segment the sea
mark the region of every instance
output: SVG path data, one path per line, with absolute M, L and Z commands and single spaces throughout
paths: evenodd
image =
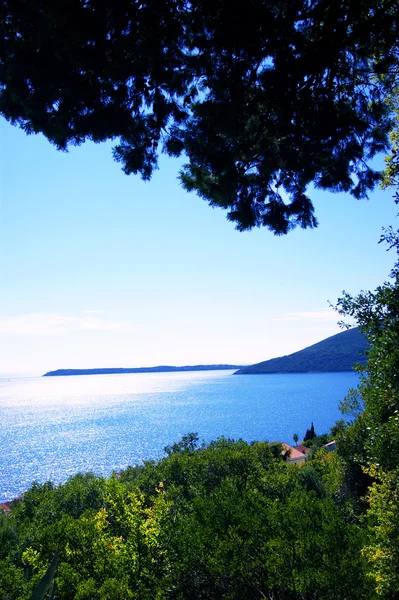
M 57 485 L 78 472 L 92 472 L 106 476 L 132 465 L 164 457 L 164 447 L 181 439 L 184 434 L 195 431 L 201 440 L 209 442 L 222 436 L 247 441 L 263 440 L 292 442 L 292 437 L 296 432 L 301 439 L 313 421 L 316 434 L 327 433 L 337 419 L 342 418 L 338 405 L 350 388 L 357 387 L 358 375 L 352 372 L 332 373 L 253 375 L 233 375 L 233 371 L 203 371 L 198 372 L 154 373 L 52 377 L 30 377 L 0 376 L 0 502 L 13 499 L 28 489 L 32 483 L 51 481 Z

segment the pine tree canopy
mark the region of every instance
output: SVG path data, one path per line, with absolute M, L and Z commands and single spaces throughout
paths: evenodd
M 370 158 L 388 148 L 393 115 L 389 101 L 398 79 L 398 0 L 238 0 L 234 3 L 222 0 L 3 0 L 0 9 L 0 114 L 29 133 L 42 132 L 59 150 L 90 140 L 97 142 L 115 140 L 114 156 L 127 174 L 137 173 L 147 181 L 156 167 L 160 150 L 171 156 L 185 156 L 187 161 L 180 174 L 181 184 L 215 206 L 223 207 L 240 231 L 262 225 L 281 235 L 298 225 L 304 228 L 318 225 L 307 189 L 311 186 L 325 190 L 350 192 L 355 198 L 365 197 L 381 176 L 370 167 Z

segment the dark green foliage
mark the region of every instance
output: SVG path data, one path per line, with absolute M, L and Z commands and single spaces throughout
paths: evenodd
M 348 425 L 348 422 L 343 419 L 338 419 L 335 423 L 330 429 L 331 437 L 334 439 L 345 430 Z
M 363 417 L 358 417 L 352 425 L 345 430 L 337 441 L 337 452 L 339 456 L 343 461 L 345 467 L 343 471 L 344 475 L 341 493 L 343 497 L 351 502 L 355 514 L 362 514 L 367 508 L 367 503 L 366 498 L 367 492 L 373 480 L 365 471 L 364 468 L 367 463 L 365 445 L 367 441 L 367 429 Z
M 313 372 L 329 372 L 350 371 L 358 362 L 364 364 L 366 360 L 366 353 L 368 346 L 367 338 L 359 329 L 355 328 L 348 331 L 339 333 L 300 351 L 287 356 L 272 359 L 238 370 L 236 374 L 288 373 Z
M 366 333 L 371 345 L 368 355 L 367 369 L 360 372 L 360 385 L 356 394 L 352 394 L 351 401 L 343 406 L 346 411 L 358 413 L 356 428 L 343 432 L 348 444 L 350 439 L 361 437 L 361 443 L 356 454 L 364 466 L 376 463 L 388 471 L 399 466 L 399 446 L 397 441 L 399 432 L 399 279 L 399 262 L 398 258 L 391 273 L 391 281 L 380 286 L 373 292 L 361 292 L 356 298 L 346 294 L 339 300 L 338 307 L 340 314 L 355 317 L 360 327 Z M 382 238 L 390 247 L 395 249 L 399 257 L 399 234 L 389 229 Z
M 164 448 L 165 453 L 169 455 L 175 453 L 182 452 L 193 451 L 197 448 L 197 444 L 199 440 L 198 433 L 191 432 L 183 436 L 180 442 L 169 445 Z
M 337 598 L 370 600 L 372 594 L 364 569 L 365 563 L 361 553 L 363 534 L 359 528 L 346 520 L 345 514 L 334 501 L 334 491 L 329 483 L 333 469 L 326 461 L 311 461 L 301 469 L 285 463 L 281 457 L 281 446 L 258 442 L 250 444 L 223 438 L 194 450 L 197 438 L 196 434 L 189 434 L 181 440 L 186 449 L 175 452 L 157 462 L 126 470 L 119 481 L 78 475 L 54 490 L 50 485 L 34 486 L 4 519 L 13 534 L 4 536 L 6 546 L 0 565 L 0 599 L 28 600 L 34 588 L 46 572 L 53 555 L 52 545 L 57 542 L 60 552 L 60 562 L 55 576 L 57 600 L 154 600 L 195 600 L 199 599 L 230 600 L 273 598 L 280 600 L 325 599 Z M 71 502 L 75 490 L 78 501 Z M 98 492 L 93 503 L 93 489 Z
M 311 424 L 311 428 L 306 430 L 306 432 L 304 438 L 304 442 L 308 441 L 313 439 L 316 435 L 313 422 Z
M 105 0 L 44 2 L 37 0 L 3 0 L 0 10 L 2 41 L 0 48 L 0 114 L 29 133 L 41 132 L 61 150 L 89 139 L 94 141 L 117 140 L 113 155 L 126 173 L 138 173 L 147 181 L 157 166 L 159 149 L 172 156 L 186 155 L 188 161 L 181 173 L 181 184 L 215 206 L 223 207 L 240 230 L 262 225 L 281 235 L 295 227 L 315 227 L 317 223 L 307 189 L 310 183 L 321 189 L 350 192 L 355 198 L 364 197 L 380 177 L 366 164 L 375 154 L 387 148 L 392 109 L 386 99 L 395 84 L 397 69 L 398 31 L 396 2 L 297 0 L 239 1 L 233 9 L 227 0 L 201 0 L 190 4 L 182 0 L 149 0 L 141 3 Z
M 59 552 L 57 551 L 54 556 L 46 572 L 43 576 L 39 584 L 35 589 L 30 599 L 31 600 L 45 600 L 47 592 L 50 588 L 52 586 L 51 598 L 54 598 L 55 586 L 53 582 L 56 571 L 58 565 L 59 557 Z
M 343 569 L 343 546 L 353 543 L 352 551 L 357 543 L 344 522 L 339 523 L 338 512 L 331 500 L 320 500 L 314 492 L 307 490 L 289 477 L 283 479 L 278 471 L 273 471 L 278 488 L 269 481 L 257 485 L 252 481 L 246 489 L 237 488 L 232 481 L 224 480 L 209 498 L 200 495 L 193 500 L 190 511 L 180 510 L 177 519 L 178 535 L 173 539 L 175 552 L 180 557 L 174 573 L 175 591 L 172 598 L 232 598 L 236 599 L 269 597 L 286 598 L 299 598 L 305 595 L 316 594 L 318 598 L 338 597 L 342 593 L 350 597 L 354 572 Z M 337 571 L 343 576 L 349 576 L 352 582 L 338 582 Z M 320 568 L 320 556 L 327 562 Z M 340 532 L 344 534 L 339 540 Z
M 24 570 L 12 563 L 12 560 L 0 561 L 0 597 L 9 600 L 19 600 L 23 597 L 24 581 Z M 3 549 L 6 551 L 8 550 L 7 546 Z
M 368 569 L 379 597 L 389 600 L 399 598 L 398 558 L 399 554 L 398 521 L 399 484 L 399 270 L 398 257 L 391 273 L 391 280 L 381 285 L 373 292 L 362 292 L 355 297 L 346 294 L 339 300 L 337 308 L 342 315 L 354 317 L 370 341 L 366 368 L 360 371 L 360 384 L 357 390 L 353 391 L 342 405 L 343 410 L 353 418 L 353 422 L 337 436 L 337 452 L 343 465 L 343 476 L 342 494 L 351 504 L 353 513 L 362 515 L 362 521 L 367 527 L 368 534 L 363 552 L 369 563 Z M 381 239 L 399 254 L 399 233 L 390 228 L 384 234 Z
M 376 465 L 385 472 L 397 469 L 399 464 L 399 419 L 399 284 L 399 261 L 397 260 L 391 274 L 391 281 L 380 286 L 373 292 L 361 292 L 356 298 L 346 293 L 339 301 L 337 307 L 341 315 L 355 317 L 361 329 L 367 336 L 370 341 L 367 368 L 360 370 L 360 384 L 357 390 L 353 390 L 341 406 L 344 413 L 353 418 L 351 426 L 344 429 L 337 439 L 337 451 L 345 463 L 344 492 L 359 512 L 367 509 L 366 495 L 374 479 L 369 468 Z M 389 228 L 382 239 L 399 253 L 399 235 Z
M 348 424 L 344 419 L 337 420 L 329 432 L 319 435 L 317 435 L 314 428 L 313 421 L 309 430 L 307 429 L 303 440 L 302 445 L 310 449 L 312 451 L 306 456 L 309 458 L 313 458 L 316 452 L 322 448 L 327 444 L 331 442 L 336 442 L 342 439 L 342 432 L 344 432 Z

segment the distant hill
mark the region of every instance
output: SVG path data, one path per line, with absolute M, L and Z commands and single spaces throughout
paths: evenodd
M 350 371 L 357 362 L 364 363 L 366 359 L 363 353 L 368 347 L 368 343 L 364 334 L 360 332 L 358 327 L 335 335 L 302 350 L 286 356 L 272 359 L 239 369 L 235 374 L 261 374 L 284 373 L 331 372 Z
M 60 369 L 48 372 L 43 375 L 43 377 L 60 376 L 92 375 L 113 374 L 140 373 L 169 372 L 194 371 L 221 370 L 241 369 L 241 365 L 218 364 L 214 365 L 205 365 L 183 366 L 159 366 L 151 367 L 129 368 L 105 368 L 83 369 Z

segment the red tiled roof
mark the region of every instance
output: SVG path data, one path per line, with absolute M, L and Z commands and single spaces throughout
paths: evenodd
M 282 455 L 283 454 L 289 450 L 290 454 L 289 458 L 291 459 L 304 458 L 305 454 L 305 453 L 298 450 L 298 449 L 287 444 L 282 442 L 281 444 L 283 447 Z
M 308 454 L 306 453 L 310 452 L 310 448 L 308 448 L 304 446 L 299 444 L 300 445 L 296 445 L 295 448 L 304 454 Z
M 10 512 L 10 508 L 9 503 L 0 503 L 0 510 L 3 510 L 5 514 L 8 514 Z

